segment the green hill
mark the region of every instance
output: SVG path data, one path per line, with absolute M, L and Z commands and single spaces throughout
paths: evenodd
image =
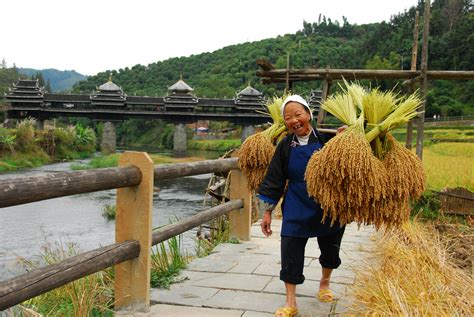
M 172 58 L 147 65 L 136 65 L 130 68 L 102 72 L 74 85 L 74 91 L 87 93 L 106 81 L 112 74 L 113 81 L 122 87 L 128 95 L 163 95 L 167 93 L 167 88 L 179 79 L 181 73 L 185 81 L 193 87 L 198 97 L 231 97 L 250 82 L 255 87 L 269 96 L 282 91 L 283 86 L 271 85 L 263 85 L 255 73 L 257 69 L 256 60 L 260 58 L 266 58 L 278 68 L 286 68 L 287 51 L 290 55 L 292 68 L 324 67 L 341 68 L 404 69 L 410 69 L 413 23 L 416 10 L 423 14 L 423 3 L 419 3 L 417 8 L 413 7 L 404 12 L 393 15 L 390 21 L 363 25 L 352 25 L 344 18 L 342 23 L 323 17 L 312 23 L 303 21 L 303 28 L 295 33 L 254 42 L 228 46 L 210 53 L 205 53 L 183 57 Z M 472 70 L 474 63 L 474 19 L 469 0 L 444 1 L 436 0 L 432 5 L 432 14 L 430 24 L 429 68 L 440 70 Z M 432 84 L 429 96 L 430 105 L 426 114 L 443 113 L 447 115 L 453 115 L 474 113 L 474 82 L 459 82 L 437 81 Z M 321 82 L 297 83 L 294 87 L 295 92 L 306 94 L 312 89 L 318 88 Z M 396 81 L 369 82 L 387 88 L 393 87 Z M 419 53 L 421 51 L 421 29 L 420 31 Z M 419 24 L 423 26 L 423 16 Z
M 47 69 L 39 70 L 28 68 L 18 68 L 18 72 L 28 77 L 33 77 L 37 75 L 37 73 L 41 73 L 42 77 L 43 77 L 45 82 L 49 81 L 51 88 L 51 92 L 61 92 L 68 91 L 72 89 L 73 85 L 80 81 L 88 79 L 87 77 L 73 70 L 68 70 L 62 71 L 54 69 Z

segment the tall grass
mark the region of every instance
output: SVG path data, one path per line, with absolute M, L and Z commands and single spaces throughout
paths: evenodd
M 188 141 L 187 145 L 189 149 L 200 150 L 218 151 L 223 152 L 233 149 L 238 148 L 241 144 L 241 139 L 226 139 L 224 140 L 192 140 Z
M 151 263 L 151 287 L 169 288 L 171 284 L 180 281 L 178 277 L 180 271 L 187 267 L 188 260 L 188 256 L 182 252 L 181 235 L 175 236 L 157 245 L 152 248 Z
M 113 316 L 111 309 L 113 298 L 113 272 L 110 268 L 106 270 L 92 274 L 24 302 L 22 305 L 39 313 L 45 316 L 74 316 L 79 317 L 95 315 L 106 316 Z M 41 254 L 41 260 L 37 262 L 24 259 L 19 259 L 26 270 L 30 271 L 36 269 L 41 266 L 53 264 L 79 253 L 76 245 L 70 243 L 65 245 L 57 243 L 54 245 L 48 244 L 43 247 Z

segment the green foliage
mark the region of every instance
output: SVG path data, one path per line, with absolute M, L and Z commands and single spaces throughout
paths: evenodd
M 170 284 L 183 280 L 178 277 L 180 271 L 184 269 L 188 263 L 187 256 L 182 254 L 181 249 L 182 249 L 181 242 L 181 236 L 175 236 L 165 241 L 152 248 L 151 263 L 151 287 L 169 288 Z
M 92 274 L 24 302 L 22 305 L 45 316 L 74 316 L 78 317 L 94 315 L 99 316 L 112 316 L 110 307 L 111 308 L 113 300 L 113 270 L 109 268 L 107 270 Z M 56 243 L 55 245 L 47 244 L 42 247 L 41 260 L 37 262 L 21 258 L 20 262 L 24 267 L 28 271 L 34 270 L 45 265 L 49 265 L 57 263 L 69 257 L 77 255 L 80 253 L 76 245 L 72 243 L 64 245 Z
M 118 166 L 119 154 L 110 154 L 112 155 L 101 156 L 97 156 L 93 158 L 86 164 L 72 164 L 70 169 L 77 170 L 93 169 L 100 168 L 116 167 Z
M 114 220 L 116 216 L 116 206 L 114 205 L 105 204 L 102 209 L 102 216 L 106 218 L 108 220 Z
M 39 70 L 28 68 L 18 68 L 18 72 L 24 75 L 33 79 L 40 78 L 41 86 L 45 86 L 45 89 L 49 92 L 63 92 L 70 91 L 74 84 L 82 80 L 86 80 L 87 76 L 80 74 L 73 70 L 68 70 L 62 71 L 54 69 L 45 69 Z
M 199 150 L 204 150 L 224 152 L 229 150 L 234 149 L 239 147 L 241 143 L 241 139 L 229 139 L 225 140 L 188 140 L 187 145 L 188 149 Z
M 229 221 L 226 216 L 220 216 L 210 221 L 209 227 L 210 229 L 208 237 L 205 234 L 198 237 L 195 248 L 197 257 L 204 257 L 210 254 L 213 249 L 220 243 L 240 243 L 233 239 L 231 240 L 229 236 Z
M 273 96 L 278 90 L 280 95 L 284 85 L 264 85 L 256 75 L 256 59 L 265 58 L 279 68 L 286 68 L 289 52 L 291 68 L 324 68 L 328 66 L 335 68 L 357 68 L 410 69 L 414 20 L 416 9 L 422 14 L 424 3 L 419 1 L 417 5 L 403 12 L 393 15 L 390 21 L 361 25 L 351 25 L 344 16 L 342 23 L 322 16 L 315 22 L 303 21 L 303 28 L 295 33 L 264 40 L 228 46 L 210 53 L 205 53 L 183 57 L 172 58 L 147 65 L 137 65 L 130 68 L 102 72 L 74 85 L 74 92 L 90 93 L 97 86 L 107 81 L 110 73 L 115 81 L 130 95 L 167 95 L 167 88 L 179 79 L 180 74 L 184 74 L 184 80 L 195 89 L 195 94 L 199 97 L 232 97 L 249 83 L 267 96 Z M 432 3 L 431 33 L 429 55 L 429 70 L 471 70 L 474 63 L 474 36 L 472 32 L 474 25 L 469 0 L 457 0 L 453 1 L 437 0 Z M 432 98 L 426 107 L 427 114 L 439 112 L 440 104 L 449 106 L 442 111 L 452 114 L 465 114 L 474 112 L 474 82 L 449 82 L 447 91 L 438 86 L 437 81 L 431 87 Z M 321 83 L 304 82 L 294 84 L 293 92 L 309 96 L 310 90 L 320 87 Z M 391 81 L 375 82 L 371 84 L 391 89 L 397 82 Z M 439 100 L 439 94 L 449 96 L 448 100 Z M 169 139 L 167 134 L 165 143 L 162 139 L 160 144 L 166 144 Z M 422 55 L 418 54 L 418 66 Z M 423 23 L 422 16 L 420 22 L 421 27 Z
M 437 193 L 431 192 L 432 191 L 427 191 L 416 201 L 413 203 L 411 212 L 412 216 L 422 216 L 423 218 L 430 219 L 434 220 L 439 218 L 440 214 L 439 210 L 441 205 L 440 200 Z

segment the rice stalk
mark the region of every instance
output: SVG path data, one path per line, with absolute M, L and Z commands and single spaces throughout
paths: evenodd
M 355 284 L 351 287 L 355 298 L 354 302 L 347 312 L 348 314 L 378 316 L 472 316 L 474 312 L 472 302 L 474 295 L 474 285 L 472 277 L 453 265 L 446 256 L 446 247 L 440 241 L 439 237 L 431 227 L 416 222 L 406 222 L 401 228 L 394 228 L 386 231 L 382 238 L 376 243 L 375 254 L 379 255 L 380 261 L 376 263 L 362 263 L 360 267 L 355 267 L 356 277 Z
M 313 154 L 308 163 L 305 175 L 308 193 L 320 203 L 324 211 L 323 220 L 330 216 L 332 225 L 337 220 L 343 225 L 355 221 L 359 224 L 374 224 L 378 227 L 383 223 L 375 210 L 382 205 L 386 197 L 387 175 L 382 162 L 373 156 L 371 149 L 360 129 L 349 129 L 346 133 L 340 134 L 330 140 L 323 149 Z
M 260 132 L 248 137 L 242 145 L 238 153 L 238 163 L 239 167 L 246 177 L 247 177 L 249 190 L 253 191 L 257 190 L 263 180 L 267 168 L 274 154 L 275 148 L 270 139 Z

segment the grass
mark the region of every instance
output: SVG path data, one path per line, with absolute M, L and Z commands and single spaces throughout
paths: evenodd
M 226 216 L 220 216 L 210 221 L 209 226 L 209 235 L 204 237 L 200 237 L 196 240 L 195 251 L 197 257 L 204 257 L 210 254 L 217 245 L 221 243 L 239 243 L 239 241 L 230 239 L 229 234 L 229 222 Z M 201 231 L 203 228 L 201 226 Z
M 118 166 L 119 159 L 121 154 L 117 153 L 104 156 L 99 156 L 95 157 L 85 164 L 72 164 L 71 167 L 72 170 L 80 170 L 101 168 L 116 167 Z M 162 164 L 179 163 L 199 161 L 204 159 L 197 157 L 192 157 L 174 158 L 169 156 L 156 154 L 149 154 L 155 165 Z
M 52 159 L 43 152 L 33 152 L 25 153 L 17 152 L 14 154 L 4 154 L 0 156 L 0 172 L 13 171 L 22 169 L 27 168 L 32 168 L 41 166 L 48 163 L 52 163 Z
M 87 316 L 114 316 L 111 309 L 113 302 L 113 269 L 106 270 L 92 274 L 24 302 L 22 305 L 45 316 L 74 316 L 78 317 Z M 45 264 L 47 265 L 56 263 L 67 258 L 78 254 L 77 246 L 73 244 L 65 244 L 67 245 L 58 244 L 54 245 L 48 244 L 43 247 L 40 262 L 35 262 L 24 259 L 19 259 L 24 267 L 29 271 L 36 269 Z
M 188 141 L 187 145 L 188 149 L 201 150 L 217 151 L 224 152 L 233 149 L 238 148 L 241 144 L 241 139 L 225 139 L 223 140 L 192 140 Z
M 428 189 L 438 191 L 446 187 L 452 188 L 462 186 L 474 192 L 474 143 L 438 143 L 425 148 L 423 152 L 423 163 L 427 179 Z
M 102 216 L 106 218 L 109 222 L 109 220 L 114 220 L 116 217 L 116 206 L 114 205 L 105 204 L 102 209 Z
M 181 236 L 175 236 L 157 245 L 152 248 L 151 263 L 151 286 L 154 287 L 165 288 L 169 289 L 170 285 L 184 279 L 179 277 L 179 273 L 187 266 L 188 260 L 188 256 L 182 252 Z

